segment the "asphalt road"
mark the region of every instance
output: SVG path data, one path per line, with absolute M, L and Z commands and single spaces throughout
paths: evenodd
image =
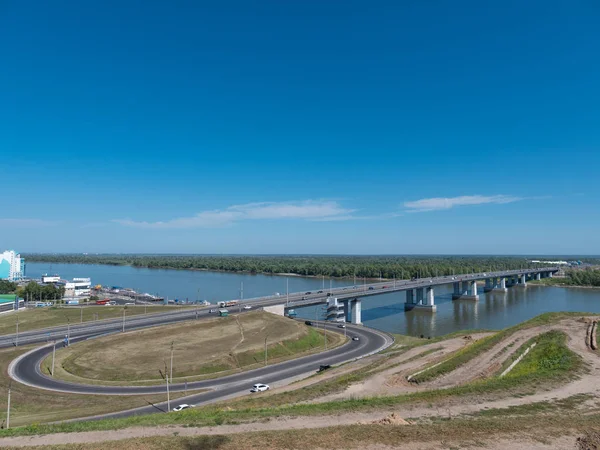
M 394 341 L 384 333 L 364 327 L 347 325 L 348 335 L 360 337 L 358 341 L 351 340 L 344 345 L 328 351 L 212 380 L 207 380 L 187 383 L 187 391 L 199 389 L 210 389 L 210 391 L 189 396 L 171 403 L 171 407 L 180 403 L 197 404 L 206 403 L 245 393 L 256 383 L 274 384 L 291 378 L 316 371 L 321 364 L 337 364 L 359 358 L 382 350 Z M 52 345 L 48 345 L 33 350 L 14 360 L 9 367 L 9 375 L 17 381 L 37 388 L 83 394 L 121 395 L 166 394 L 166 388 L 164 384 L 152 386 L 117 386 L 83 385 L 53 379 L 41 373 L 40 366 L 41 361 L 52 352 Z M 150 406 L 100 416 L 96 418 L 121 417 L 159 412 L 158 407 Z M 186 387 L 184 383 L 170 385 L 170 392 L 182 392 Z M 324 325 L 331 332 L 344 332 L 335 325 L 319 323 L 319 329 Z M 98 334 L 75 338 L 72 342 L 96 338 Z M 161 408 L 166 409 L 165 404 L 160 404 Z

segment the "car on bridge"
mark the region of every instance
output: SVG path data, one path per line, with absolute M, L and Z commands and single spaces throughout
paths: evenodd
M 371 286 L 367 289 L 370 290 L 374 290 L 374 288 L 375 287 Z
M 306 295 L 311 295 L 312 293 L 313 292 L 309 291 L 304 294 Z
M 323 290 L 319 290 L 318 292 L 317 290 L 317 294 L 323 293 Z
M 305 321 L 305 325 L 309 326 L 313 326 L 313 322 L 311 321 Z

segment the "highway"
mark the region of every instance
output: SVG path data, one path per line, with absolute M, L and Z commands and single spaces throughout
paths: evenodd
M 348 336 L 358 336 L 358 341 L 350 340 L 341 346 L 334 349 L 237 374 L 215 379 L 187 383 L 187 391 L 207 389 L 210 391 L 191 395 L 173 402 L 172 406 L 183 402 L 196 405 L 215 401 L 248 392 L 252 385 L 256 383 L 272 384 L 316 371 L 321 364 L 339 364 L 381 351 L 393 343 L 393 339 L 388 334 L 360 326 L 347 325 Z M 110 386 L 77 384 L 53 379 L 41 373 L 40 366 L 41 361 L 52 352 L 52 345 L 46 345 L 26 353 L 13 361 L 9 367 L 9 374 L 14 380 L 36 388 L 72 393 L 106 395 L 136 395 L 164 393 L 166 398 L 166 384 L 150 386 Z M 150 406 L 101 416 L 103 418 L 122 417 L 159 412 L 158 408 Z M 325 326 L 330 332 L 344 332 L 334 324 L 318 323 L 320 329 Z M 180 392 L 186 390 L 186 384 L 180 383 L 170 385 L 170 392 Z M 98 333 L 72 339 L 74 343 L 79 341 L 98 338 Z

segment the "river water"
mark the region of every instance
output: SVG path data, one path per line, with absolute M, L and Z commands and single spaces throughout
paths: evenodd
M 467 300 L 452 300 L 452 285 L 435 288 L 436 313 L 417 311 L 404 312 L 405 293 L 391 293 L 365 298 L 362 302 L 362 320 L 365 325 L 389 332 L 417 336 L 437 336 L 464 329 L 501 329 L 531 318 L 544 312 L 557 311 L 575 311 L 600 313 L 600 289 L 570 288 L 535 286 L 509 288 L 507 293 L 481 293 L 479 302 Z M 199 271 L 135 268 L 127 266 L 34 263 L 30 261 L 27 265 L 26 273 L 28 277 L 37 278 L 45 273 L 58 274 L 63 278 L 90 277 L 93 284 L 126 287 L 172 299 L 214 301 L 240 298 L 240 291 L 243 283 L 243 298 L 249 298 L 270 295 L 278 292 L 285 297 L 287 282 L 291 293 L 328 288 L 330 279 L 260 275 Z M 323 308 L 314 306 L 295 310 L 301 318 L 321 318 Z M 354 280 L 331 280 L 331 287 L 351 285 Z

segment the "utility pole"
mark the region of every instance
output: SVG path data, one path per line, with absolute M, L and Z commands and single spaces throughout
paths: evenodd
M 168 412 L 170 412 L 170 401 L 169 384 L 169 376 L 170 375 L 166 374 L 166 378 L 167 396 L 167 404 Z
M 322 275 L 322 289 L 324 290 L 325 289 L 324 286 L 324 275 Z
M 289 305 L 289 278 L 286 278 L 286 306 Z
M 353 286 L 356 286 L 356 271 L 354 271 L 354 275 L 353 277 L 354 279 Z
M 83 306 L 80 306 L 80 323 L 83 323 Z
M 332 280 L 330 277 L 330 284 L 329 291 L 331 295 L 332 289 Z
M 54 340 L 53 345 L 52 363 L 52 368 L 51 373 L 52 377 L 54 375 L 55 359 L 56 341 L 57 340 Z
M 126 311 L 127 310 L 123 309 L 123 313 L 122 328 L 122 332 L 126 331 L 125 330 L 125 315 Z
M 19 319 L 17 314 L 16 321 L 16 333 L 15 346 L 19 347 L 18 346 L 19 332 Z
M 243 302 L 243 281 L 241 283 L 240 294 L 240 298 Z
M 268 356 L 267 349 L 267 345 L 268 333 L 265 337 L 264 349 L 265 353 L 264 360 L 264 365 L 267 366 L 267 360 Z
M 9 429 L 10 427 L 10 416 L 11 396 L 11 382 L 9 382 L 8 391 L 7 406 L 6 425 L 6 429 Z
M 364 278 L 364 291 L 366 291 L 366 277 L 362 277 Z
M 170 364 L 170 378 L 172 381 L 173 377 L 173 359 L 174 341 L 172 341 L 171 347 Z

